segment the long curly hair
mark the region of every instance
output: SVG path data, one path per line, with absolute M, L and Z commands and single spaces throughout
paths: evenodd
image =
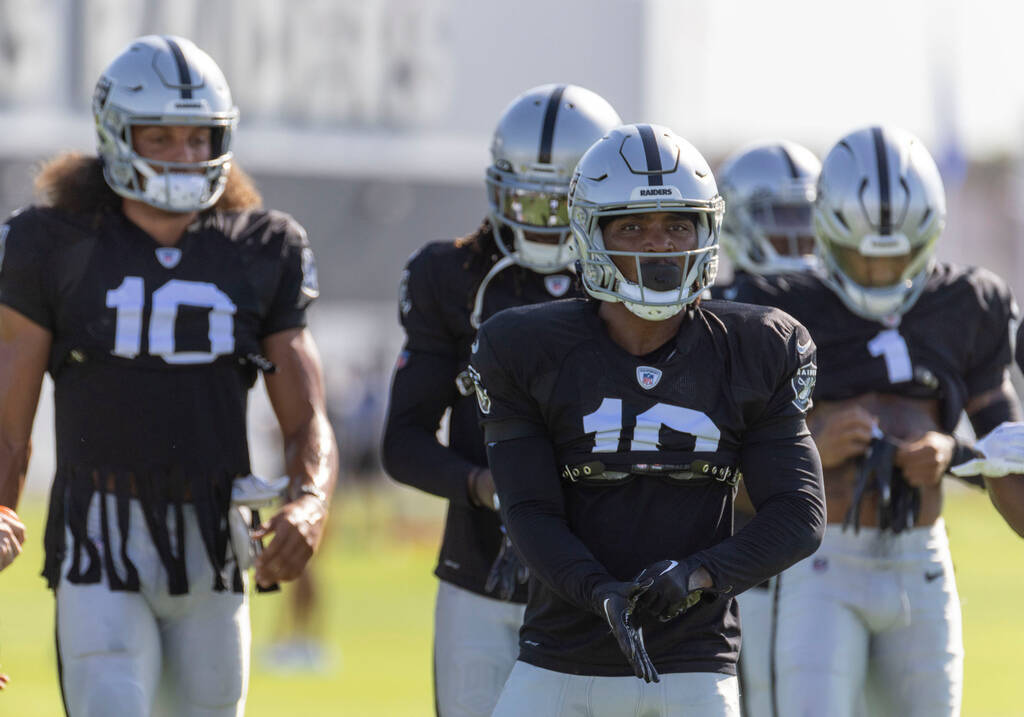
M 76 152 L 65 152 L 45 161 L 40 167 L 34 181 L 34 188 L 37 196 L 44 205 L 76 214 L 100 213 L 119 210 L 123 199 L 111 189 L 104 178 L 102 162 L 99 157 Z M 232 162 L 225 190 L 212 209 L 217 210 L 238 210 L 262 207 L 262 197 L 250 177 L 236 162 Z

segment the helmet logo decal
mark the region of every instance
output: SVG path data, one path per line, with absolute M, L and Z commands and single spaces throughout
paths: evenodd
M 555 123 L 559 108 L 561 104 L 561 99 L 566 88 L 566 85 L 557 85 L 550 97 L 546 109 L 542 129 L 538 159 L 538 162 L 542 164 L 551 164 L 551 152 L 554 135 Z
M 638 366 L 636 369 L 636 375 L 639 385 L 646 390 L 651 390 L 659 383 L 662 376 L 662 371 L 656 368 L 647 366 Z
M 155 249 L 155 254 L 158 261 L 165 269 L 173 269 L 179 264 L 182 254 L 181 250 L 176 247 L 159 247 Z
M 560 297 L 566 294 L 571 284 L 571 278 L 565 275 L 554 274 L 544 276 L 544 284 L 549 294 L 556 297 Z

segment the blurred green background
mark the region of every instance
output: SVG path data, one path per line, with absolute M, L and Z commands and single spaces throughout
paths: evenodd
M 253 668 L 246 714 L 254 717 L 302 713 L 361 717 L 373 715 L 428 717 L 434 714 L 431 685 L 431 628 L 436 580 L 432 574 L 443 514 L 443 502 L 388 484 L 367 488 L 338 490 L 330 531 L 314 568 L 322 607 L 315 627 L 327 649 L 319 670 L 301 671 L 268 662 L 268 650 L 287 628 L 288 594 L 254 595 L 251 602 L 253 622 Z M 1024 709 L 1016 681 L 1024 619 L 1020 606 L 1024 590 L 1024 542 L 1009 530 L 984 495 L 975 491 L 951 490 L 945 511 L 963 607 L 966 660 L 964 717 L 1019 717 Z M 0 694 L 0 716 L 49 717 L 62 714 L 55 670 L 52 597 L 37 574 L 41 565 L 42 503 L 37 500 L 21 506 L 31 536 L 26 552 L 0 576 L 0 668 L 12 677 L 8 689 Z

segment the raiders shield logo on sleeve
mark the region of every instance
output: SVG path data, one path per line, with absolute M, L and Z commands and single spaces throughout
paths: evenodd
M 399 285 L 399 306 L 401 314 L 404 316 L 408 314 L 412 307 L 412 302 L 409 294 L 408 285 L 410 276 L 410 272 L 407 268 L 402 273 Z
M 467 366 L 467 371 L 472 381 L 480 411 L 486 415 L 490 413 L 491 407 L 491 400 L 485 388 L 483 387 L 480 374 L 472 365 Z
M 815 383 L 817 367 L 815 363 L 811 362 L 800 366 L 791 380 L 791 384 L 794 390 L 795 396 L 792 402 L 800 411 L 806 413 L 812 402 L 811 397 Z

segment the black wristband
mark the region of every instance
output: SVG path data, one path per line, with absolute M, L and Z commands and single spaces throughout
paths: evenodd
M 955 435 L 953 436 L 955 443 L 950 462 L 947 468 L 947 472 L 952 467 L 983 456 L 980 452 L 975 449 L 973 445 Z
M 955 435 L 954 436 L 955 443 L 951 459 L 946 469 L 946 473 L 952 475 L 949 471 L 953 467 L 961 464 L 976 458 L 983 458 L 982 454 L 964 440 Z M 952 476 L 963 482 L 974 487 L 985 489 L 984 479 L 979 475 L 974 475 L 964 476 L 954 475 Z

